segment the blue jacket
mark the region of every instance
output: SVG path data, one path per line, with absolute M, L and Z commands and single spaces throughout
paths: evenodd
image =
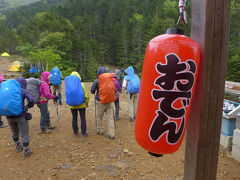
M 128 82 L 133 76 L 138 76 L 136 75 L 135 74 L 134 70 L 132 66 L 129 66 L 126 70 L 127 76 L 126 74 L 125 78 Z
M 22 89 L 22 103 L 23 101 L 22 105 L 23 103 L 22 109 L 22 113 L 20 115 L 16 116 L 8 116 L 8 118 L 14 118 L 23 117 L 25 116 L 27 111 L 26 108 L 23 107 L 25 106 L 24 103 L 26 101 L 24 101 L 26 97 L 28 101 L 27 107 L 30 108 L 34 106 L 34 99 L 30 93 L 26 90 L 27 86 L 27 82 L 25 78 L 21 77 L 20 78 L 16 78 L 16 82 L 17 80 L 20 85 Z

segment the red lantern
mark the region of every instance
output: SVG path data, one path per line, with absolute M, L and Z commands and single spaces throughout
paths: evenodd
M 137 112 L 135 130 L 136 141 L 145 149 L 154 154 L 168 154 L 177 151 L 183 140 L 184 134 L 186 129 L 192 101 L 194 94 L 198 73 L 200 57 L 200 50 L 199 46 L 195 41 L 188 37 L 183 35 L 183 31 L 179 29 L 169 28 L 166 34 L 160 35 L 152 39 L 149 43 L 145 55 L 142 73 Z

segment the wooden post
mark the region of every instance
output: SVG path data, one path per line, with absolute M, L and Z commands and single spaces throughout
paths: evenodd
M 184 180 L 212 180 L 216 178 L 219 148 L 222 111 L 224 92 L 224 88 L 226 69 L 228 42 L 230 15 L 230 0 L 192 0 L 192 7 L 191 38 L 195 40 L 199 45 L 201 49 L 200 75 L 198 80 L 189 121 L 188 122 L 186 148 L 185 157 Z

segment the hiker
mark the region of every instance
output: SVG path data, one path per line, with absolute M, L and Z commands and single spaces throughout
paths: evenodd
M 119 83 L 121 88 L 122 88 L 122 85 L 124 77 L 124 68 L 121 68 L 121 70 L 115 70 L 116 78 Z M 121 92 L 121 91 L 120 90 L 120 92 Z
M 88 135 L 88 133 L 86 131 L 86 116 L 85 118 L 86 110 L 86 106 L 88 109 L 89 99 L 89 94 L 85 85 L 80 81 L 82 80 L 80 74 L 77 72 L 72 72 L 71 75 L 76 76 L 78 79 L 79 77 L 79 89 L 77 84 L 77 83 L 74 82 L 74 79 L 70 79 L 71 82 L 69 83 L 74 83 L 72 88 L 77 87 L 78 89 L 76 89 L 79 93 L 82 88 L 82 93 L 79 94 L 83 96 L 83 101 L 78 103 L 80 104 L 78 105 L 69 106 L 71 110 L 72 116 L 72 126 L 73 132 L 75 137 L 78 137 L 78 110 L 80 115 L 81 121 L 81 133 L 82 137 L 87 137 Z M 67 80 L 65 80 L 66 94 L 67 103 L 70 104 L 68 103 L 69 99 L 70 96 L 70 98 L 74 98 L 76 99 L 74 92 L 74 90 L 72 90 L 72 91 L 68 89 L 67 89 L 68 87 L 71 88 L 71 85 L 68 86 L 67 84 Z M 67 92 L 68 91 L 72 94 L 68 97 Z
M 119 99 L 119 93 L 117 92 L 121 92 L 121 87 L 117 79 L 116 78 L 116 74 L 114 73 L 112 73 L 113 78 L 115 87 L 117 89 L 116 96 L 116 100 L 114 101 L 115 107 L 115 118 L 116 122 L 118 120 L 120 120 L 119 115 L 119 111 L 120 107 L 119 102 L 120 104 Z
M 61 87 L 61 79 L 63 79 L 63 77 L 58 67 L 57 66 L 51 70 L 51 75 L 52 75 L 50 79 L 50 83 L 52 86 L 52 92 L 55 97 L 57 92 L 59 98 L 58 100 L 60 106 L 61 105 L 62 105 Z
M 93 83 L 91 89 L 91 94 L 95 94 L 96 91 L 95 100 L 95 114 L 97 130 L 97 134 L 103 135 L 104 133 L 102 124 L 102 120 L 104 113 L 106 114 L 108 122 L 108 137 L 111 139 L 115 139 L 115 130 L 113 114 L 113 103 L 115 100 L 115 93 L 116 91 L 114 86 L 114 82 L 112 78 L 112 74 L 106 73 L 107 71 L 105 67 L 99 67 L 97 71 L 97 78 Z M 110 89 L 107 88 L 109 87 Z
M 137 106 L 138 102 L 138 98 L 140 86 L 140 80 L 138 76 L 136 74 L 135 76 L 134 70 L 132 66 L 129 66 L 126 70 L 127 76 L 124 76 L 123 84 L 122 86 L 125 90 L 125 95 L 126 95 L 129 112 L 130 116 L 129 120 L 132 121 L 134 121 L 136 117 Z
M 40 100 L 39 104 L 37 106 L 39 107 L 41 115 L 40 124 L 41 133 L 44 134 L 52 133 L 51 132 L 51 130 L 55 129 L 55 125 L 51 124 L 50 121 L 50 114 L 48 108 L 48 101 L 49 99 L 53 99 L 56 104 L 59 96 L 54 96 L 54 95 L 50 93 L 49 83 L 50 83 L 49 79 L 51 78 L 51 74 L 47 71 L 43 71 L 41 75 L 41 81 L 43 81 L 40 86 L 39 92 Z
M 0 128 L 3 128 L 7 126 L 7 124 L 3 123 L 1 114 L 0 116 Z M 1 84 L 3 80 L 3 77 L 0 73 L 0 86 L 1 88 Z
M 20 152 L 23 147 L 23 157 L 24 159 L 28 157 L 32 154 L 32 150 L 29 147 L 29 129 L 28 120 L 32 119 L 31 118 L 31 114 L 26 112 L 28 111 L 28 108 L 32 108 L 34 105 L 34 100 L 31 94 L 26 90 L 27 84 L 26 79 L 22 77 L 18 78 L 16 78 L 16 80 L 20 85 L 22 89 L 21 88 L 22 102 L 22 111 L 19 115 L 15 116 L 6 116 L 9 125 L 11 129 L 13 141 L 15 142 L 16 151 L 19 152 Z M 24 101 L 25 103 L 25 98 L 27 99 L 28 103 L 25 107 Z M 20 142 L 19 135 L 20 133 L 22 142 Z M 29 117 L 30 115 L 30 119 Z

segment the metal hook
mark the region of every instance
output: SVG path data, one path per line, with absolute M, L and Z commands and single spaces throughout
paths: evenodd
M 176 25 L 178 25 L 180 20 L 180 18 L 185 26 L 187 23 L 187 16 L 186 5 L 186 1 L 188 0 L 179 0 L 179 10 L 180 16 L 179 17 Z

